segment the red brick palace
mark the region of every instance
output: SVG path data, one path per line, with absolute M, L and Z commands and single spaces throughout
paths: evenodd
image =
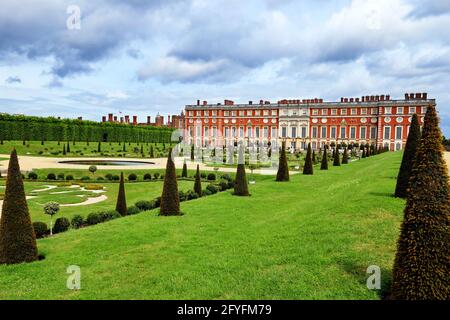
M 390 95 L 380 95 L 364 96 L 360 98 L 342 98 L 337 102 L 326 102 L 321 99 L 281 100 L 276 103 L 261 100 L 257 103 L 237 104 L 230 100 L 225 100 L 224 103 L 210 104 L 206 101 L 197 100 L 196 105 L 185 105 L 185 141 L 198 146 L 213 145 L 219 146 L 225 143 L 233 143 L 240 140 L 265 144 L 272 142 L 286 141 L 289 148 L 297 150 L 306 148 L 308 142 L 312 143 L 313 150 L 334 142 L 373 144 L 379 146 L 387 146 L 391 151 L 403 149 L 409 130 L 412 113 L 417 113 L 419 117 L 419 122 L 422 126 L 427 106 L 436 104 L 435 99 L 427 99 L 427 93 L 406 93 L 403 99 L 392 100 Z

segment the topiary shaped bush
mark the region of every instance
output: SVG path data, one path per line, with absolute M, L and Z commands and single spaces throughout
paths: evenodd
M 33 172 L 30 172 L 28 175 L 28 179 L 33 180 L 39 179 L 38 178 L 38 177 L 37 173 Z
M 128 180 L 131 181 L 136 181 L 137 179 L 137 175 L 133 173 L 132 173 L 128 175 Z
M 56 180 L 56 175 L 53 173 L 49 173 L 47 176 L 47 180 Z
M 72 217 L 71 224 L 72 228 L 74 229 L 78 229 L 84 226 L 85 222 L 84 218 L 80 215 L 75 215 Z
M 144 174 L 143 178 L 146 182 L 147 181 L 152 179 L 152 175 L 150 173 L 145 173 L 147 174 Z
M 95 225 L 101 222 L 101 218 L 99 214 L 94 212 L 89 214 L 86 219 L 86 224 L 89 225 Z
M 61 218 L 56 219 L 55 224 L 53 228 L 53 233 L 57 234 L 58 233 L 64 232 L 68 230 L 70 226 L 70 222 L 67 218 L 63 217 L 59 217 Z
M 136 206 L 132 206 L 127 208 L 128 215 L 134 215 L 140 213 L 142 210 Z
M 135 205 L 138 208 L 142 211 L 146 211 L 154 209 L 154 203 L 152 201 L 148 201 L 143 200 L 136 202 Z
M 66 181 L 70 181 L 75 179 L 74 178 L 73 175 L 67 175 L 66 177 Z
M 32 224 L 34 229 L 35 237 L 38 239 L 42 238 L 48 235 L 49 234 L 49 230 L 47 224 L 43 222 L 38 222 L 40 221 L 36 222 L 35 222 Z

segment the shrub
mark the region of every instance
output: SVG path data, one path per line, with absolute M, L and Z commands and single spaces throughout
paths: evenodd
M 64 173 L 60 173 L 57 175 L 57 179 L 60 180 L 64 180 L 65 178 L 65 177 Z
M 113 181 L 119 181 L 120 179 L 119 175 L 113 175 L 112 178 Z
M 155 180 L 157 180 L 159 178 L 160 174 L 161 173 L 155 172 L 153 175 Z
M 156 208 L 160 207 L 161 201 L 161 197 L 158 197 L 153 200 L 154 206 Z
M 100 223 L 101 221 L 100 215 L 97 213 L 91 213 L 87 216 L 86 220 L 86 224 L 89 225 L 94 225 Z
M 127 211 L 128 215 L 134 215 L 139 213 L 143 210 L 141 210 L 137 207 L 135 206 L 131 206 L 127 208 Z
M 98 213 L 100 222 L 104 222 L 108 221 L 121 217 L 120 213 L 114 210 L 109 210 L 111 211 L 106 211 Z
M 123 172 L 121 172 L 119 189 L 116 203 L 116 207 L 115 210 L 121 214 L 123 216 L 127 215 L 126 195 L 125 190 L 124 179 Z
M 201 173 L 200 176 L 202 179 L 206 179 L 206 177 L 207 177 L 205 173 Z
M 279 165 L 276 178 L 276 181 L 289 181 L 289 169 L 286 155 L 285 146 L 285 141 L 283 141 L 282 144 L 281 153 L 279 159 Z M 245 167 L 243 168 L 241 167 L 240 170 L 238 165 L 238 173 L 240 173 L 240 176 L 244 175 L 245 177 Z
M 230 175 L 229 174 L 225 174 L 221 176 L 221 180 L 222 179 L 229 181 L 232 181 L 232 179 Z
M 203 195 L 206 196 L 212 195 L 212 192 L 210 190 L 206 189 L 202 191 Z
M 143 178 L 145 181 L 150 180 L 152 179 L 152 175 L 149 173 L 145 173 Z
M 64 232 L 68 230 L 70 226 L 70 223 L 68 219 L 64 217 L 59 217 L 61 218 L 56 219 L 55 224 L 53 228 L 53 232 L 56 233 L 54 234 Z
M 109 173 L 105 175 L 105 178 L 108 180 L 112 180 L 113 176 L 111 173 Z
M 199 169 L 199 165 L 197 163 L 197 166 L 195 178 L 194 188 L 194 192 L 198 194 L 200 198 L 202 195 L 202 190 L 201 181 L 200 177 L 201 177 Z
M 178 188 L 175 165 L 172 159 L 172 149 L 170 149 L 168 155 L 163 187 L 162 196 L 161 195 L 160 215 L 170 216 L 168 215 L 181 215 L 180 208 Z
M 219 186 L 222 192 L 223 191 L 224 191 L 228 189 L 228 182 L 224 180 L 223 180 L 219 182 Z
M 73 175 L 67 175 L 66 177 L 66 181 L 70 181 L 75 179 L 74 178 Z
M 206 189 L 210 191 L 213 194 L 215 194 L 219 192 L 219 187 L 215 185 L 211 184 L 207 186 Z
M 36 180 L 38 177 L 37 173 L 33 172 L 31 172 L 28 174 L 28 178 L 32 180 Z
M 129 173 L 128 180 L 131 181 L 136 181 L 137 179 L 137 175 L 133 173 L 131 173 L 130 175 Z
M 207 177 L 207 180 L 212 181 L 216 180 L 216 175 L 213 173 L 209 173 Z
M 154 203 L 151 201 L 142 200 L 135 203 L 135 207 L 139 208 L 142 211 L 146 211 L 154 209 Z
M 234 188 L 234 186 L 235 182 L 233 180 L 229 180 L 231 181 L 228 181 L 228 189 L 230 189 Z
M 179 191 L 179 196 L 180 202 L 187 200 L 186 194 L 182 191 Z
M 186 194 L 186 196 L 187 200 L 191 200 L 199 198 L 199 195 L 195 192 L 192 190 L 188 190 Z
M 82 228 L 85 222 L 84 219 L 81 215 L 75 215 L 72 217 L 71 224 L 72 228 L 77 229 Z
M 80 179 L 83 181 L 91 180 L 90 179 L 90 177 L 88 176 L 84 176 Z
M 104 186 L 100 184 L 88 184 L 84 186 L 85 190 L 91 190 L 89 191 L 96 190 L 103 190 L 104 188 Z
M 328 158 L 327 145 L 325 145 L 323 150 L 322 153 L 322 160 L 320 170 L 328 170 Z
M 49 230 L 46 223 L 42 222 L 35 222 L 31 225 L 33 225 L 34 233 L 35 233 L 35 237 L 39 239 L 44 237 L 49 234 Z
M 237 169 L 233 195 L 240 196 L 250 196 L 248 188 L 248 184 L 245 169 L 243 148 L 242 145 L 239 149 L 239 153 Z M 288 170 L 286 156 L 285 158 L 285 170 L 283 170 L 279 176 L 277 173 L 277 181 L 289 181 L 289 174 Z M 280 177 L 288 180 L 279 180 Z M 283 175 L 287 174 L 287 176 Z
M 308 143 L 308 147 L 304 165 L 303 170 L 303 174 L 306 175 L 312 175 L 313 173 L 313 165 L 312 154 L 311 143 Z
M 53 173 L 49 173 L 47 176 L 47 180 L 56 180 L 56 175 Z

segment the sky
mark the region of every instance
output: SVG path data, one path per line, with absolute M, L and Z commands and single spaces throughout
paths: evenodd
M 436 99 L 444 135 L 450 136 L 450 0 L 324 0 L 306 1 L 284 0 L 95 0 L 24 0 L 18 1 L 0 0 L 0 112 L 45 116 L 78 117 L 100 121 L 102 116 L 112 112 L 139 116 L 139 121 L 145 121 L 147 116 L 179 114 L 186 104 L 194 104 L 198 99 L 216 103 L 228 98 L 237 102 L 266 100 L 322 98 L 326 101 L 336 101 L 343 97 L 358 97 L 365 95 L 389 94 L 394 98 L 402 98 L 406 92 L 428 92 L 428 97 Z

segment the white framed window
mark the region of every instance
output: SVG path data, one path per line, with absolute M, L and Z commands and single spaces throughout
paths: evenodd
M 224 116 L 229 116 L 229 111 L 224 111 Z
M 360 130 L 360 139 L 366 139 L 366 127 L 361 127 Z
M 255 110 L 255 116 L 260 116 L 261 112 L 260 114 L 260 110 Z
M 370 132 L 371 139 L 376 139 L 377 135 L 377 128 L 375 127 L 371 127 Z
M 341 115 L 347 115 L 347 109 L 341 109 Z
M 318 132 L 317 128 L 318 127 L 312 127 L 312 138 L 317 138 L 317 130 Z
M 302 138 L 306 138 L 307 134 L 307 127 L 301 127 L 301 136 Z
M 346 138 L 346 127 L 341 127 L 340 130 L 340 138 L 342 139 Z
M 257 127 L 255 129 L 255 136 L 256 138 L 260 138 L 260 129 L 261 128 Z
M 350 127 L 350 139 L 356 139 L 356 127 Z
M 403 114 L 403 110 L 404 112 L 403 108 L 404 107 L 397 107 L 397 114 Z
M 236 138 L 237 134 L 236 129 L 236 127 L 232 127 L 232 137 L 235 138 Z
M 217 127 L 214 126 L 212 127 L 213 137 L 217 137 Z
M 391 131 L 391 127 L 389 126 L 385 126 L 384 129 L 384 138 L 385 140 L 389 140 L 391 135 L 390 133 Z
M 336 132 L 337 128 L 335 127 L 331 127 L 330 130 L 330 138 L 335 139 L 336 137 Z
M 239 137 L 242 137 L 240 138 L 244 137 L 244 127 L 240 127 L 239 130 Z
M 244 116 L 245 115 L 244 111 L 239 111 L 239 116 Z
M 337 109 L 332 109 L 331 111 L 331 115 L 337 115 Z
M 318 109 L 313 109 L 312 112 L 313 115 L 318 115 Z
M 268 116 L 269 114 L 269 110 L 263 110 L 263 114 L 264 116 Z
M 235 117 L 237 113 L 235 112 L 237 111 L 231 111 L 231 115 L 234 117 Z
M 322 115 L 327 115 L 328 114 L 328 110 L 326 109 L 322 109 L 321 112 Z
M 247 116 L 252 116 L 252 110 L 247 110 L 246 114 L 247 112 Z
M 264 138 L 268 138 L 268 127 L 264 127 L 263 130 L 263 136 Z
M 217 116 L 217 111 L 216 110 L 212 110 L 212 115 L 213 117 Z
M 297 136 L 297 128 L 295 127 L 291 127 L 291 136 L 292 138 L 296 138 Z
M 402 138 L 402 132 L 403 128 L 401 126 L 397 126 L 396 129 L 396 136 L 395 138 L 399 140 L 403 139 Z
M 226 127 L 224 129 L 224 135 L 226 138 L 229 137 L 229 129 L 230 128 Z
M 414 107 L 409 107 L 409 114 L 414 114 L 416 112 L 416 108 Z
M 277 110 L 272 110 L 271 113 L 272 116 L 276 116 L 277 114 Z
M 377 115 L 378 113 L 378 109 L 376 108 L 371 108 L 371 114 L 373 115 Z
M 286 138 L 287 136 L 287 127 L 283 126 L 282 128 L 281 126 L 281 136 L 282 138 Z
M 204 127 L 204 136 L 207 137 L 209 136 L 209 128 L 208 127 Z
M 248 127 L 247 128 L 247 132 L 246 130 L 247 137 L 252 138 L 253 136 L 253 130 L 251 126 L 250 126 Z
M 367 109 L 365 108 L 361 108 L 361 115 L 366 115 L 367 113 Z
M 425 106 L 421 107 L 421 113 L 424 114 L 426 113 L 427 109 L 427 108 L 428 107 Z
M 326 138 L 326 135 L 327 129 L 324 125 L 322 128 L 321 126 L 321 138 Z
M 351 111 L 351 115 L 357 115 L 357 109 L 356 108 L 352 108 Z
M 389 114 L 391 114 L 392 110 L 391 109 L 393 108 L 389 107 L 384 107 L 384 113 L 388 115 Z
M 277 138 L 277 128 L 275 127 L 271 127 L 271 138 Z

